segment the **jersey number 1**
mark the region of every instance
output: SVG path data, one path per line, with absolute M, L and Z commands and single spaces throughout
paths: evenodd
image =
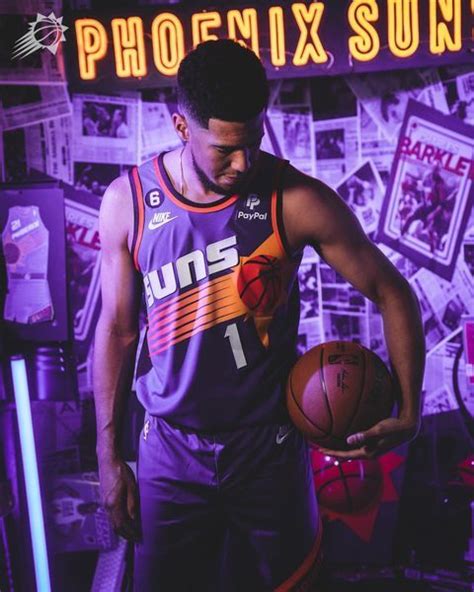
M 242 344 L 238 330 L 237 325 L 234 323 L 227 327 L 224 337 L 229 339 L 230 344 L 237 368 L 238 369 L 245 367 L 247 365 L 247 361 L 244 353 Z

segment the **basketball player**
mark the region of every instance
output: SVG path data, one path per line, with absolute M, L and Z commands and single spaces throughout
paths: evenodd
M 253 52 L 230 40 L 204 42 L 184 58 L 178 72 L 178 109 L 172 120 L 183 147 L 162 154 L 112 182 L 104 196 L 99 217 L 102 252 L 102 310 L 96 332 L 94 370 L 99 469 L 104 500 L 116 530 L 126 538 L 135 539 L 135 589 L 169 591 L 309 590 L 320 559 L 321 533 L 307 444 L 289 422 L 284 401 L 284 384 L 296 357 L 298 302 L 297 271 L 305 245 L 312 245 L 330 265 L 381 308 L 389 352 L 402 392 L 398 415 L 350 438 L 353 448 L 343 455 L 353 458 L 370 458 L 414 437 L 419 425 L 419 396 L 422 379 L 424 343 L 417 303 L 409 285 L 367 237 L 345 203 L 322 182 L 306 176 L 282 160 L 260 150 L 269 90 L 263 67 Z M 136 392 L 146 411 L 138 458 L 138 488 L 130 469 L 121 459 L 118 445 L 125 398 L 130 390 L 139 333 L 138 320 L 142 292 L 147 307 L 147 329 L 136 367 Z

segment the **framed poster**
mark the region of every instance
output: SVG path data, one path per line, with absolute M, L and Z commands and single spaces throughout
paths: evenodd
M 68 326 L 66 286 L 66 261 L 64 219 L 64 204 L 63 191 L 55 184 L 43 184 L 35 186 L 0 187 L 0 224 L 1 244 L 0 261 L 5 281 L 1 296 L 2 314 L 6 327 L 7 337 L 20 340 L 40 342 L 53 341 L 66 341 L 69 335 Z
M 389 183 L 382 208 L 377 239 L 448 281 L 452 279 L 463 236 L 468 220 L 474 197 L 474 168 L 473 164 L 474 138 L 473 128 L 453 116 L 441 114 L 436 110 L 413 101 L 409 101 L 394 159 Z

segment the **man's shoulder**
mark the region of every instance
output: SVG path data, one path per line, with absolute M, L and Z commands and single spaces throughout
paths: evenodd
M 265 166 L 284 166 L 289 164 L 289 160 L 283 157 L 284 156 L 279 156 L 271 152 L 265 151 L 267 150 L 260 149 L 259 152 L 258 162 L 260 167 Z
M 131 231 L 133 224 L 134 211 L 132 197 L 132 192 L 129 179 L 127 174 L 123 174 L 113 180 L 107 188 L 102 199 L 100 211 L 101 227 L 105 229 L 109 228 L 118 238 L 122 237 L 126 241 L 131 235 Z
M 297 197 L 299 201 L 304 201 L 308 200 L 313 201 L 322 199 L 324 194 L 331 190 L 324 182 L 301 171 L 289 163 L 285 169 L 282 181 L 282 186 L 283 198 L 287 201 L 291 201 Z
M 129 179 L 128 172 L 115 178 L 108 186 L 101 201 L 115 202 L 113 203 L 129 201 L 131 196 L 131 188 Z
M 350 210 L 338 194 L 322 181 L 306 174 L 290 165 L 285 175 L 283 184 L 282 199 L 283 204 L 282 208 L 285 225 L 290 241 L 296 248 L 304 244 L 312 244 L 324 241 L 329 237 L 333 238 L 340 233 L 346 232 L 353 221 L 349 214 Z
M 282 190 L 286 193 L 290 193 L 296 190 L 299 191 L 306 189 L 310 192 L 314 190 L 318 187 L 324 184 L 320 181 L 304 173 L 295 167 L 289 160 L 260 149 L 260 166 L 262 170 L 266 167 L 281 167 L 281 178 L 280 185 Z

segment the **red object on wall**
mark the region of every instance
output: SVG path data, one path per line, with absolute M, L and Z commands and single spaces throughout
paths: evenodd
M 468 455 L 468 457 L 458 464 L 458 471 L 461 478 L 464 483 L 470 488 L 474 490 L 474 454 Z
M 379 509 L 382 502 L 398 501 L 398 494 L 394 486 L 390 473 L 395 469 L 400 466 L 404 458 L 392 452 L 387 453 L 378 459 L 368 460 L 351 460 L 341 461 L 312 449 L 311 454 L 315 486 L 322 513 L 329 521 L 338 519 L 342 521 L 362 539 L 366 542 L 370 542 Z
M 313 453 L 312 458 L 314 481 L 319 502 L 321 506 L 339 513 L 349 514 L 361 512 L 380 500 L 383 479 L 381 469 L 377 459 L 369 460 L 357 460 L 339 461 L 329 456 L 325 456 L 320 453 Z

